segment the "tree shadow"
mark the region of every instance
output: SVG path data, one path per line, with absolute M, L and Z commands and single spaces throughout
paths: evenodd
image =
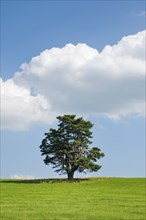
M 65 179 L 59 178 L 51 178 L 47 179 L 2 179 L 1 178 L 0 183 L 10 183 L 25 184 L 34 184 L 49 183 L 72 183 L 81 182 L 89 180 L 89 178 L 75 178 L 72 180 Z

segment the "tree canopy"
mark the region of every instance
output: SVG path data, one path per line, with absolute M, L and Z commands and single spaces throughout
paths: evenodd
M 55 171 L 61 174 L 67 174 L 69 180 L 73 179 L 75 171 L 82 172 L 90 171 L 91 172 L 95 172 L 99 170 L 101 166 L 97 164 L 97 160 L 105 156 L 97 146 L 92 148 L 88 146 L 92 144 L 91 140 L 92 136 L 91 127 L 92 129 L 93 125 L 90 121 L 86 121 L 82 118 L 76 118 L 76 115 L 65 115 L 63 116 L 58 116 L 57 119 L 59 120 L 58 129 L 51 128 L 49 132 L 45 133 L 45 137 L 42 141 L 40 148 L 41 153 L 44 157 L 45 155 L 44 162 L 47 165 L 52 164 Z

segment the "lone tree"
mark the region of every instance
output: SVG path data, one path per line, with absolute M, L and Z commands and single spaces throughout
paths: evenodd
M 97 160 L 105 156 L 98 147 L 89 148 L 88 145 L 92 144 L 91 140 L 92 136 L 92 132 L 89 130 L 94 126 L 90 121 L 86 121 L 81 118 L 76 119 L 76 115 L 66 115 L 57 117 L 58 121 L 59 119 L 58 129 L 53 129 L 51 128 L 49 132 L 45 133 L 45 137 L 42 141 L 40 148 L 41 153 L 45 156 L 44 162 L 46 165 L 53 164 L 53 168 L 56 168 L 55 172 L 59 172 L 62 174 L 67 174 L 68 180 L 72 180 L 74 176 L 75 171 L 81 172 L 90 171 L 90 172 L 94 171 L 94 172 L 98 171 L 101 167 L 100 165 L 96 164 Z

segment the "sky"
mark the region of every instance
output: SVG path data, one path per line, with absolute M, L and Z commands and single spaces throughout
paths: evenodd
M 92 146 L 98 146 L 105 155 L 98 163 L 103 166 L 97 173 L 75 174 L 75 177 L 100 176 L 129 177 L 145 177 L 145 171 L 145 57 L 145 45 L 146 29 L 145 20 L 146 10 L 144 1 L 71 1 L 2 1 L 1 2 L 1 178 L 45 178 L 60 177 L 51 167 L 44 164 L 39 147 L 44 137 L 44 133 L 57 126 L 56 118 L 58 115 L 73 114 L 90 121 L 94 124 Z

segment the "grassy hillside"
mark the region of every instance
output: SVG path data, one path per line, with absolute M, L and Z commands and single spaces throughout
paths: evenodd
M 145 204 L 146 206 L 145 187 L 146 179 L 142 178 L 93 178 L 89 179 L 79 180 L 70 183 L 62 180 L 16 180 L 1 180 L 1 219 L 4 220 L 144 220 L 146 219 Z

